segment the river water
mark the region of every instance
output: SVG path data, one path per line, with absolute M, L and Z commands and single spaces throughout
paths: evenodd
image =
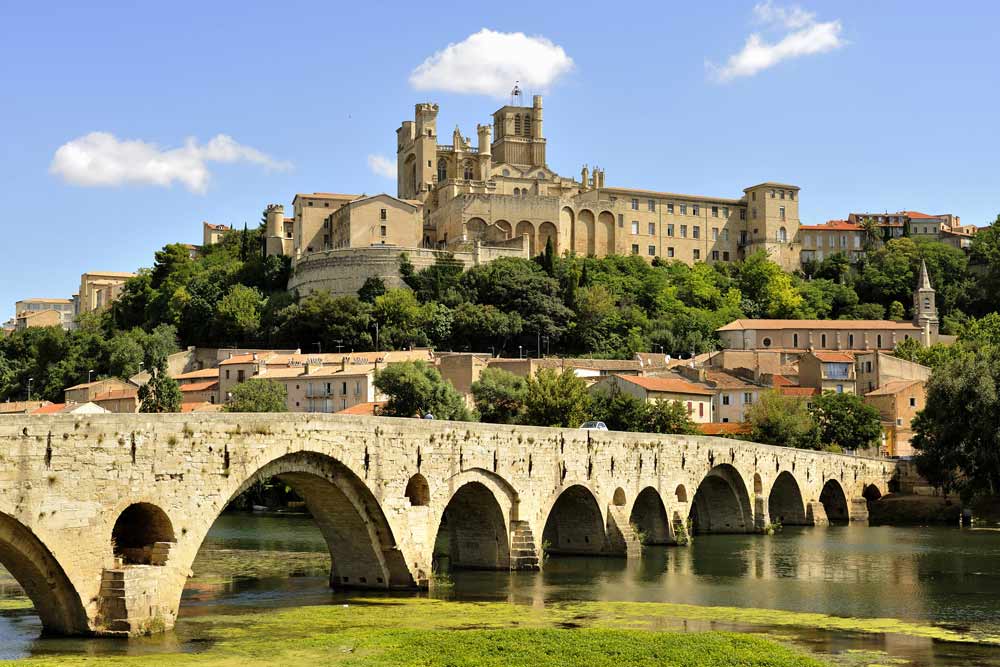
M 936 625 L 978 635 L 1000 636 L 1000 532 L 943 527 L 901 528 L 856 525 L 824 528 L 787 528 L 775 535 L 699 535 L 688 548 L 647 547 L 641 560 L 598 558 L 552 558 L 539 573 L 453 572 L 453 586 L 438 595 L 459 600 L 494 600 L 528 604 L 567 601 L 619 601 L 658 602 L 810 612 L 855 618 L 889 618 Z M 215 523 L 194 567 L 196 575 L 186 587 L 176 629 L 166 637 L 135 643 L 108 640 L 38 639 L 40 624 L 32 612 L 23 611 L 0 612 L 0 659 L 61 652 L 101 654 L 153 650 L 177 650 L 198 642 L 205 624 L 184 622 L 194 616 L 225 614 L 274 607 L 329 603 L 345 599 L 327 588 L 327 558 L 324 540 L 310 518 L 225 514 Z M 983 665 L 1000 666 L 1000 647 L 950 643 L 893 634 L 880 635 L 803 629 L 794 633 L 798 643 L 823 651 L 855 649 L 882 650 L 917 667 Z M 0 568 L 0 596 L 18 596 L 18 588 Z M 760 630 L 733 624 L 712 624 L 721 629 Z

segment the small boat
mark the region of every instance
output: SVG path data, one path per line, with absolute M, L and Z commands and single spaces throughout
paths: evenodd
M 265 506 L 254 504 L 252 506 L 252 511 L 256 513 L 262 513 L 268 511 L 268 508 Z

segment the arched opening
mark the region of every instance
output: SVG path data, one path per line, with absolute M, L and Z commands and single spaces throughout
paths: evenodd
M 532 257 L 536 254 L 535 233 L 534 227 L 530 221 L 523 220 L 518 222 L 515 231 L 515 236 L 521 236 L 528 235 L 529 253 Z
M 687 492 L 683 484 L 677 486 L 675 493 L 676 498 L 678 503 L 687 503 L 688 501 Z
M 169 518 L 163 510 L 151 503 L 137 503 L 129 506 L 120 514 L 114 525 L 112 532 L 113 553 L 126 565 L 164 565 L 170 549 L 170 545 L 176 541 L 172 524 Z
M 614 227 L 614 215 L 608 211 L 604 211 L 599 214 L 595 235 L 595 255 L 602 256 L 615 254 Z
M 756 497 L 762 495 L 762 481 L 761 477 L 759 473 L 754 473 L 754 493 Z
M 753 524 L 750 500 L 744 483 L 738 471 L 730 465 L 724 464 L 715 467 L 710 471 L 699 485 L 693 499 L 690 514 L 694 530 L 698 533 L 741 533 L 749 531 Z
M 429 504 L 430 500 L 430 491 L 428 483 L 425 477 L 421 473 L 416 473 L 408 481 L 405 491 L 405 495 L 409 501 L 411 506 L 425 506 Z
M 861 495 L 867 500 L 866 505 L 870 513 L 874 504 L 881 498 L 882 494 L 876 485 L 872 484 L 865 486 Z
M 551 238 L 554 253 L 558 254 L 559 250 L 558 235 L 558 230 L 552 222 L 546 221 L 540 224 L 538 230 L 538 242 L 539 252 L 543 252 Z
M 629 521 L 641 533 L 643 544 L 667 544 L 671 541 L 667 512 L 658 492 L 652 487 L 647 487 L 639 493 L 634 502 Z
M 516 197 L 520 197 L 520 189 L 521 188 L 515 187 L 513 191 L 513 195 Z
M 444 158 L 438 159 L 437 168 L 437 176 L 438 182 L 442 182 L 447 180 L 447 162 Z
M 512 229 L 511 225 L 508 221 L 504 220 L 499 220 L 494 223 L 498 229 L 503 235 L 506 240 L 512 237 Z
M 521 114 L 515 114 L 514 119 L 514 136 L 520 136 L 522 132 Z
M 824 485 L 819 499 L 824 508 L 830 525 L 845 524 L 850 520 L 846 496 L 840 483 L 834 479 L 829 479 Z
M 472 218 L 466 222 L 466 236 L 467 240 L 478 240 L 482 238 L 486 229 L 486 222 L 480 218 Z
M 807 525 L 805 507 L 799 487 L 794 477 L 787 471 L 782 471 L 772 485 L 768 500 L 768 510 L 771 523 L 779 523 L 783 525 Z
M 463 569 L 478 569 L 501 570 L 510 568 L 510 551 L 507 527 L 500 505 L 488 487 L 479 482 L 468 482 L 458 489 L 449 502 L 442 515 L 434 546 L 432 568 L 435 572 Z
M 626 496 L 624 491 L 620 486 L 614 491 L 612 503 L 616 506 L 623 507 L 627 504 Z
M 7 570 L 31 601 L 41 621 L 43 634 L 84 634 L 88 632 L 88 620 L 80 597 L 61 566 L 49 550 L 33 532 L 13 517 L 0 513 L 0 565 Z
M 573 248 L 576 253 L 580 255 L 595 255 L 594 214 L 589 210 L 585 209 L 579 212 L 574 229 L 574 241 Z
M 474 180 L 474 164 L 470 161 L 465 161 L 463 166 L 464 176 L 464 180 Z
M 531 137 L 531 116 L 525 113 L 524 120 L 524 137 Z
M 605 530 L 602 513 L 596 499 L 589 489 L 581 485 L 573 485 L 563 491 L 553 505 L 548 515 L 543 532 L 543 544 L 549 556 L 574 555 L 594 555 L 602 552 L 605 540 Z
M 781 227 L 778 231 L 777 236 L 777 241 L 781 243 L 787 242 L 787 231 L 785 227 Z

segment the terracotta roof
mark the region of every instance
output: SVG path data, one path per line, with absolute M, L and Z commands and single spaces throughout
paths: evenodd
M 803 329 L 824 329 L 828 330 L 843 329 L 889 329 L 919 331 L 919 328 L 911 323 L 882 320 L 809 320 L 771 319 L 738 319 L 716 330 L 719 331 L 754 330 Z
M 859 232 L 863 230 L 859 225 L 843 220 L 831 220 L 825 223 L 814 225 L 800 225 L 800 230 L 813 231 L 852 231 Z
M 850 363 L 854 361 L 854 357 L 853 353 L 847 352 L 817 351 L 812 352 L 813 356 L 821 361 L 826 362 L 841 363 L 845 362 Z
M 913 219 L 937 219 L 943 216 L 925 214 L 925 213 L 914 211 L 903 211 L 902 214 Z
M 917 384 L 923 384 L 923 380 L 893 380 L 886 383 L 872 391 L 864 395 L 869 396 L 880 396 L 893 395 Z
M 189 383 L 179 386 L 181 392 L 193 392 L 206 391 L 214 389 L 218 389 L 219 384 L 218 380 L 208 380 L 208 381 Z
M 349 415 L 359 415 L 372 416 L 377 415 L 380 409 L 385 405 L 385 401 L 379 402 L 369 402 L 359 403 L 340 411 L 334 414 Z
M 715 388 L 726 389 L 743 389 L 758 388 L 758 385 L 734 374 L 728 372 L 716 370 L 706 370 L 705 375 L 706 381 L 711 383 Z
M 233 228 L 224 224 L 216 224 L 205 222 L 203 223 L 207 228 L 219 231 L 231 231 Z
M 67 407 L 67 403 L 52 403 L 52 404 L 40 407 L 34 410 L 32 410 L 30 414 L 58 414 Z
M 188 380 L 212 378 L 217 378 L 219 374 L 219 368 L 207 368 L 186 372 L 172 377 L 177 381 Z
M 109 383 L 128 386 L 129 383 L 119 380 L 116 378 L 106 378 L 104 379 L 98 380 L 87 383 L 83 383 L 66 388 L 63 391 L 79 389 L 83 389 L 98 385 L 105 383 Z
M 712 422 L 697 424 L 697 425 L 704 435 L 716 435 L 749 434 L 751 430 L 751 424 L 744 422 Z
M 219 412 L 223 411 L 223 406 L 218 404 L 213 404 L 209 402 L 189 402 L 181 404 L 181 413 L 200 412 Z
M 779 374 L 775 374 L 771 376 L 772 386 L 776 387 L 791 386 L 795 386 L 795 383 L 783 375 Z
M 811 396 L 820 394 L 820 390 L 812 387 L 790 386 L 784 386 L 782 387 L 778 387 L 779 394 L 789 396 Z
M 642 387 L 648 391 L 672 393 L 706 395 L 709 396 L 714 395 L 714 392 L 707 388 L 699 386 L 678 378 L 670 378 L 646 376 L 629 376 L 617 374 L 616 377 Z
M 137 390 L 133 389 L 123 389 L 125 390 L 110 391 L 97 394 L 93 397 L 92 401 L 95 402 L 105 400 L 114 400 L 130 398 L 137 398 Z
M 256 361 L 264 362 L 269 355 L 270 357 L 270 353 L 256 353 L 256 360 L 254 352 L 235 355 L 225 360 L 221 361 L 219 365 L 243 364 L 252 363 Z

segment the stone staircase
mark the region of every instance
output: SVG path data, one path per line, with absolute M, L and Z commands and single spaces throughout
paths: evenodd
M 637 558 L 641 556 L 642 550 L 642 544 L 630 523 L 623 507 L 611 505 L 608 513 L 609 519 L 607 529 L 609 545 L 612 551 L 620 553 L 624 551 L 627 558 Z
M 539 570 L 539 555 L 536 549 L 532 531 L 527 521 L 511 521 L 511 547 L 510 570 Z

